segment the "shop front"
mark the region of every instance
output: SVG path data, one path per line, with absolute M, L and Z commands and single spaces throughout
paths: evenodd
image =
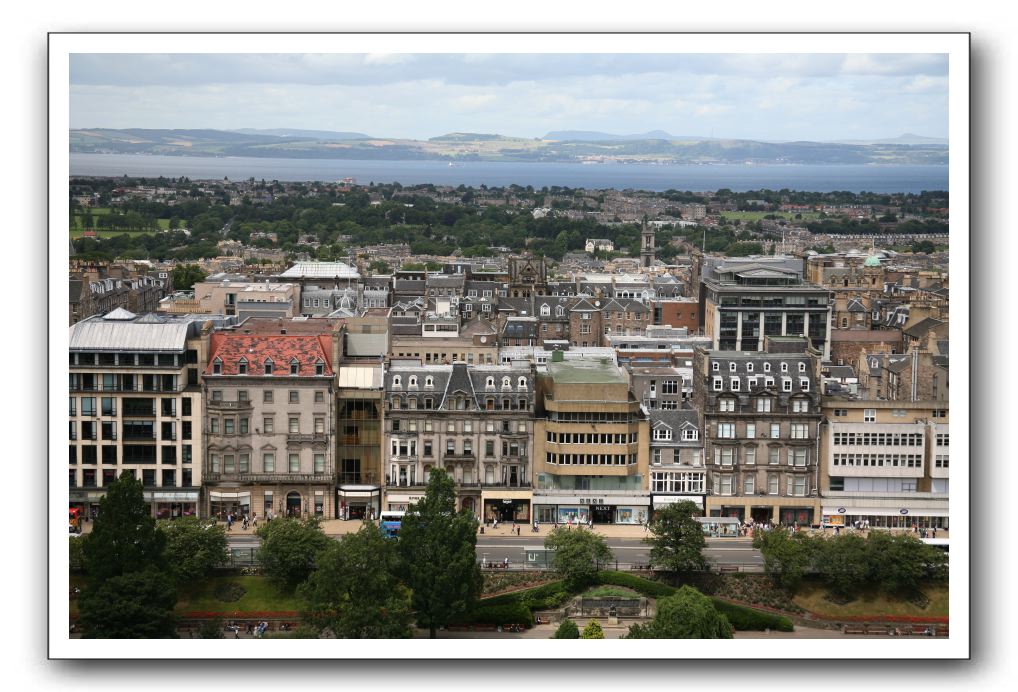
M 531 490 L 503 490 L 501 491 L 482 491 L 481 499 L 483 506 L 483 519 L 486 524 L 490 524 L 495 520 L 502 522 L 531 523 Z
M 381 509 L 381 487 L 372 485 L 341 485 L 337 491 L 338 518 L 346 520 L 374 520 L 378 515 Z
M 622 496 L 605 495 L 601 496 L 535 496 L 533 502 L 538 523 L 552 523 L 569 525 L 596 524 L 620 524 L 631 525 L 645 523 L 649 517 L 651 504 L 650 495 L 636 495 Z
M 199 498 L 199 490 L 192 491 L 143 491 L 144 500 L 150 503 L 154 511 L 154 516 L 158 519 L 176 519 L 181 517 L 196 516 Z
M 655 512 L 674 504 L 687 501 L 695 504 L 699 511 L 699 515 L 702 516 L 704 509 L 704 496 L 700 495 L 662 495 L 656 494 L 652 496 L 652 507 Z
M 871 528 L 910 530 L 914 527 L 918 529 L 949 529 L 949 512 L 945 502 L 940 506 L 924 506 L 913 503 L 907 506 L 892 507 L 886 506 L 861 505 L 855 506 L 847 502 L 842 505 L 825 505 L 822 509 L 821 516 L 823 527 L 854 527 L 863 523 Z
M 82 521 L 87 522 L 95 519 L 98 515 L 100 501 L 105 494 L 105 491 L 77 491 L 71 490 L 69 498 L 69 507 L 78 509 L 79 510 Z
M 385 496 L 385 511 L 408 511 L 409 505 L 420 501 L 424 496 L 424 491 L 417 494 L 391 494 L 387 493 Z
M 240 517 L 251 514 L 251 492 L 235 492 L 209 490 L 209 506 L 210 516 L 220 521 L 226 521 L 228 516 Z
M 782 525 L 787 526 L 791 526 L 808 527 L 813 525 L 814 512 L 812 507 L 790 507 L 782 506 L 779 510 L 779 520 Z

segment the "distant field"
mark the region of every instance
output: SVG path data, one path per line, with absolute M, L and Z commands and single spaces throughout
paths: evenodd
M 96 232 L 97 237 L 104 239 L 111 238 L 120 235 L 128 235 L 135 236 L 137 235 L 154 234 L 154 231 L 134 231 L 118 230 L 110 231 L 102 230 Z M 75 239 L 83 237 L 84 229 L 79 229 L 70 230 L 70 238 Z
M 71 230 L 71 237 L 76 238 L 81 237 L 81 233 L 84 229 L 84 214 L 74 214 L 74 223 L 76 230 Z M 124 233 L 134 234 L 145 233 L 151 233 L 152 231 L 131 230 L 113 231 L 97 230 L 99 237 L 105 238 Z M 90 209 L 93 218 L 111 214 L 111 208 L 95 207 Z M 169 229 L 170 220 L 161 218 L 156 220 L 160 229 L 165 230 Z

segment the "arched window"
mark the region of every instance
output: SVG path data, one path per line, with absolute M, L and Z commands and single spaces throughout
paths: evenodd
M 410 376 L 408 379 L 408 387 L 413 387 L 411 388 L 417 387 L 418 381 L 416 376 Z
M 401 388 L 401 377 L 398 375 L 392 378 L 392 387 L 395 388 Z
M 540 315 L 543 316 L 550 316 L 550 308 L 547 304 L 543 304 L 540 308 Z
M 560 305 L 556 307 L 556 317 L 560 317 L 564 316 L 565 312 L 564 307 Z
M 248 372 L 248 361 L 243 356 L 238 363 L 238 374 L 242 375 L 246 375 Z
M 786 362 L 782 362 L 781 365 L 781 372 L 784 373 L 788 372 L 788 363 Z
M 802 362 L 801 361 L 798 365 L 798 371 L 801 372 L 806 372 L 806 363 Z
M 511 388 L 511 381 L 509 377 L 503 377 L 502 382 L 502 388 L 504 389 Z
M 527 382 L 526 377 L 521 376 L 518 380 L 518 388 L 522 390 L 526 390 L 527 388 Z
M 495 382 L 494 377 L 487 377 L 486 380 L 485 384 L 486 388 L 494 388 L 495 384 Z
M 427 376 L 425 379 L 425 387 L 430 388 L 434 386 L 434 378 L 431 376 Z

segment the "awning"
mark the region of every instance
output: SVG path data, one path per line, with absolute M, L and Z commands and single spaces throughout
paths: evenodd
M 209 491 L 209 496 L 211 500 L 250 500 L 250 492 L 233 492 Z
M 543 495 L 535 494 L 532 499 L 534 504 L 549 505 L 582 506 L 647 506 L 651 504 L 649 495 L 612 496 L 608 495 L 578 495 L 574 496 L 556 495 Z
M 146 501 L 167 502 L 197 502 L 199 498 L 199 491 L 184 491 L 180 492 L 160 491 L 143 491 L 143 496 Z
M 350 498 L 368 498 L 380 496 L 380 490 L 368 491 L 351 491 L 337 490 L 337 494 L 339 497 Z
M 652 498 L 652 503 L 654 507 L 669 505 L 685 501 L 689 501 L 694 503 L 699 507 L 703 508 L 703 496 L 677 495 L 654 495 Z

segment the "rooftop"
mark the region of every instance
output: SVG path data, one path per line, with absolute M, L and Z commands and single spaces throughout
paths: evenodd
M 565 384 L 626 384 L 626 379 L 624 371 L 607 358 L 601 359 L 580 359 L 548 363 L 548 372 L 556 383 Z
M 356 279 L 360 277 L 355 267 L 345 263 L 336 261 L 337 262 L 298 262 L 281 274 L 280 278 L 333 278 Z

